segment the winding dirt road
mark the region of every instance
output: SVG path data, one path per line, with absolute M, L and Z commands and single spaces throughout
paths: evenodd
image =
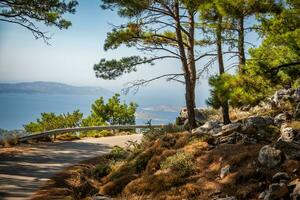
M 118 136 L 99 138 L 88 138 L 80 140 L 65 142 L 46 143 L 28 146 L 21 146 L 12 148 L 17 152 L 9 153 L 4 153 L 2 148 L 0 151 L 0 200 L 24 200 L 29 199 L 31 195 L 51 177 L 66 167 L 80 162 L 109 152 L 113 146 L 117 145 L 120 146 L 124 146 L 128 140 L 139 141 L 143 137 L 139 134 L 132 134 L 134 135 Z

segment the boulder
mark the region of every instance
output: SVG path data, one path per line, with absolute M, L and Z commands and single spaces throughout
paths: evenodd
M 221 180 L 222 179 L 229 174 L 231 169 L 230 165 L 227 165 L 222 168 L 221 167 L 220 175 Z
M 294 94 L 292 96 L 294 101 L 296 102 L 300 102 L 300 88 L 299 86 L 296 90 L 295 88 Z
M 205 134 L 209 133 L 211 134 L 215 134 L 219 133 L 222 129 L 221 127 L 222 127 L 221 125 L 222 123 L 218 121 L 214 120 L 209 120 L 211 121 L 208 121 L 203 125 L 193 130 L 192 129 L 192 133 L 197 134 Z
M 274 125 L 274 118 L 270 116 L 262 116 L 263 120 L 264 119 L 267 126 L 270 125 Z
M 211 121 L 207 121 L 205 124 L 200 127 L 203 128 L 207 130 L 211 130 L 212 129 L 221 127 L 221 122 L 216 120 L 209 120 Z
M 210 130 L 208 133 L 212 135 L 213 136 L 214 136 L 221 132 L 222 130 L 221 125 L 219 126 L 217 126 Z
M 266 145 L 262 147 L 259 152 L 258 160 L 261 164 L 266 166 L 270 168 L 273 168 L 282 162 L 281 156 L 282 155 L 281 151 L 275 148 L 268 145 Z
M 194 109 L 195 113 L 195 116 L 196 122 L 201 123 L 199 124 L 203 124 L 207 119 L 207 116 L 203 113 L 205 113 L 205 110 L 203 109 L 196 108 Z M 180 116 L 177 118 L 179 118 L 178 121 L 182 121 L 180 122 L 185 123 L 188 119 L 188 113 L 187 108 L 182 108 L 180 112 Z
M 286 184 L 280 183 L 274 183 L 270 185 L 269 186 L 269 193 L 268 200 L 279 199 L 284 197 L 288 195 L 289 191 L 288 190 L 288 186 L 287 188 Z M 266 199 L 266 198 L 267 197 L 263 198 Z
M 233 122 L 235 123 L 232 123 L 225 125 L 222 126 L 222 131 L 224 135 L 227 135 L 232 133 L 236 131 L 238 131 L 238 130 L 241 126 L 242 124 L 238 122 Z
M 285 172 L 277 172 L 272 178 L 273 181 L 278 182 L 281 180 L 289 180 L 290 179 L 289 175 Z
M 300 101 L 296 106 L 295 112 L 294 112 L 293 116 L 296 120 L 300 120 Z
M 274 103 L 277 107 L 279 106 L 281 101 L 283 101 L 288 100 L 293 98 L 294 90 L 290 88 L 291 89 L 283 89 L 276 91 L 272 98 L 271 98 Z
M 224 134 L 221 132 L 218 134 L 217 135 L 216 144 L 224 144 L 222 143 L 231 144 L 235 144 L 239 141 L 243 141 L 243 140 L 246 135 L 242 134 L 238 132 L 234 132 L 228 135 L 224 136 L 221 136 Z
M 277 140 L 279 141 L 292 142 L 296 137 L 296 130 L 294 130 L 294 129 L 290 127 L 282 126 L 281 130 L 279 131 L 281 131 L 281 135 L 279 139 Z
M 248 117 L 245 121 L 245 123 L 244 123 L 246 127 L 257 127 L 255 128 L 265 127 L 267 124 L 264 118 L 265 117 L 259 116 L 252 116 Z
M 240 143 L 243 144 L 257 144 L 258 143 L 257 139 L 253 138 L 250 137 L 244 134 L 241 134 L 241 136 Z
M 281 113 L 277 115 L 276 115 L 274 119 L 274 123 L 275 125 L 279 126 L 287 121 L 287 115 L 285 113 Z
M 291 160 L 299 160 L 300 158 L 300 144 L 299 142 L 291 141 L 293 142 L 288 142 L 280 140 L 276 142 L 275 145 L 276 148 L 281 150 L 283 153 L 286 159 Z
M 264 199 L 265 197 L 270 195 L 268 190 L 261 192 L 258 197 L 258 199 Z

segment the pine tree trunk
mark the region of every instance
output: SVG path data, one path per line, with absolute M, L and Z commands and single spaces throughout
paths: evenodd
M 186 88 L 186 98 L 189 105 L 188 112 L 190 113 L 189 117 L 189 121 L 190 129 L 193 129 L 197 127 L 195 116 L 195 110 L 196 106 L 195 101 L 195 96 L 196 76 L 196 67 L 194 51 L 194 45 L 195 41 L 194 36 L 195 28 L 194 13 L 192 12 L 188 12 L 189 24 L 189 39 L 188 41 L 189 47 L 187 51 L 188 59 L 188 66 L 190 77 L 189 75 L 190 80 Z
M 195 83 L 193 83 L 191 82 L 189 77 L 188 76 L 185 78 L 186 86 L 186 92 L 185 97 L 186 101 L 186 105 L 188 113 L 188 117 L 189 125 L 190 130 L 191 130 L 197 127 L 196 121 L 195 118 Z
M 229 108 L 228 101 L 226 101 L 222 106 L 223 121 L 224 124 L 228 124 L 231 123 L 229 115 Z
M 245 64 L 246 59 L 245 58 L 244 41 L 244 18 L 242 15 L 238 20 L 238 44 L 239 60 L 239 71 L 242 72 L 242 68 Z
M 174 7 L 174 11 L 176 18 L 175 22 L 176 28 L 176 37 L 178 41 L 178 45 L 182 67 L 184 72 L 185 82 L 186 92 L 185 94 L 186 104 L 188 115 L 189 126 L 190 130 L 197 127 L 197 126 L 195 118 L 195 94 L 196 74 L 195 63 L 193 50 L 194 42 L 194 37 L 193 39 L 194 31 L 194 24 L 193 19 L 189 19 L 192 20 L 192 24 L 190 28 L 190 49 L 188 49 L 188 58 L 187 58 L 184 45 L 183 43 L 183 39 L 181 31 L 181 26 L 179 14 L 179 6 L 178 1 L 176 1 Z
M 218 22 L 217 31 L 216 29 L 217 43 L 217 53 L 218 57 L 219 71 L 220 75 L 221 75 L 225 72 L 224 67 L 222 47 L 222 17 L 219 17 Z M 228 124 L 232 122 L 230 122 L 229 111 L 229 107 L 227 99 L 222 105 L 222 110 L 223 122 L 224 124 Z

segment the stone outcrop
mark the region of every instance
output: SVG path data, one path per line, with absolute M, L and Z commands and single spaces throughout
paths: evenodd
M 207 122 L 207 116 L 205 114 L 205 110 L 200 108 L 196 108 L 194 109 L 195 113 L 195 119 L 197 123 L 201 124 L 205 123 L 206 120 Z M 188 124 L 188 113 L 187 108 L 182 108 L 180 112 L 179 117 L 177 119 L 177 123 L 180 125 L 184 125 Z
M 282 152 L 279 150 L 269 145 L 266 145 L 262 147 L 259 152 L 258 160 L 261 164 L 270 168 L 274 168 L 275 167 L 279 164 L 281 163 L 282 159 Z
M 221 167 L 220 175 L 221 180 L 222 179 L 229 174 L 231 169 L 230 165 L 227 165 L 222 168 Z
M 275 144 L 276 149 L 278 149 L 283 152 L 285 159 L 298 160 L 300 160 L 300 146 L 299 142 L 291 141 L 293 142 L 289 142 L 281 141 L 282 140 L 278 141 Z

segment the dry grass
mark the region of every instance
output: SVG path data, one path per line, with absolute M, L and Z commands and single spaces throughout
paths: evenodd
M 300 131 L 300 121 L 298 120 L 294 121 L 293 121 L 289 123 L 289 127 L 290 126 L 295 129 L 299 129 Z
M 300 161 L 290 161 L 283 164 L 281 168 L 270 170 L 260 166 L 257 159 L 259 151 L 263 144 L 248 145 L 238 144 L 226 144 L 220 145 L 211 150 L 207 142 L 193 138 L 189 133 L 185 132 L 160 135 L 159 139 L 144 141 L 141 146 L 136 147 L 138 150 L 131 150 L 132 154 L 118 161 L 109 160 L 107 156 L 97 160 L 96 163 L 102 162 L 109 163 L 111 171 L 108 175 L 98 178 L 85 175 L 83 179 L 81 174 L 96 167 L 96 164 L 84 164 L 73 167 L 53 179 L 52 183 L 47 185 L 51 187 L 44 187 L 44 192 L 37 194 L 44 194 L 34 199 L 44 199 L 46 194 L 53 196 L 59 199 L 56 195 L 67 196 L 76 196 L 79 198 L 87 197 L 97 191 L 103 195 L 113 196 L 117 200 L 138 200 L 143 199 L 148 200 L 179 200 L 183 199 L 204 200 L 210 200 L 216 197 L 235 196 L 239 199 L 257 199 L 258 194 L 265 189 L 258 184 L 262 182 L 266 184 L 271 183 L 271 177 L 278 171 L 283 170 L 293 177 L 292 173 L 300 167 Z M 180 174 L 170 167 L 163 169 L 161 164 L 178 153 L 179 152 L 191 155 L 193 172 L 185 175 Z M 230 173 L 222 179 L 220 177 L 220 169 L 226 165 L 230 165 Z M 80 196 L 79 191 L 84 191 L 84 195 Z
M 119 173 L 123 171 L 123 175 L 118 177 L 114 175 L 112 180 L 111 176 L 116 172 L 106 177 L 111 180 L 99 188 L 103 194 L 110 194 L 115 195 L 119 193 L 124 195 L 115 199 L 121 199 L 125 196 L 129 198 L 132 195 L 146 199 L 211 199 L 213 195 L 217 192 L 224 196 L 227 194 L 237 195 L 243 198 L 257 196 L 257 188 L 253 186 L 258 183 L 260 177 L 255 171 L 258 164 L 257 159 L 258 151 L 262 145 L 221 145 L 212 150 L 208 151 L 208 143 L 196 140 L 189 142 L 189 134 L 180 133 L 176 134 L 168 134 L 158 140 L 148 143 L 149 146 L 145 147 L 146 150 L 139 155 L 142 157 L 152 158 L 147 162 L 146 169 L 138 172 L 131 169 L 134 165 L 133 162 L 138 156 L 126 165 L 128 168 L 116 171 Z M 161 169 L 160 164 L 169 157 L 175 155 L 176 152 L 184 152 L 193 155 L 195 160 L 193 164 L 196 172 L 187 177 L 183 177 L 180 173 L 176 173 L 171 169 Z M 226 165 L 230 165 L 233 172 L 221 180 L 219 176 L 221 168 Z M 256 183 L 251 186 L 245 188 L 246 181 L 257 178 Z M 240 183 L 240 188 L 235 185 Z

